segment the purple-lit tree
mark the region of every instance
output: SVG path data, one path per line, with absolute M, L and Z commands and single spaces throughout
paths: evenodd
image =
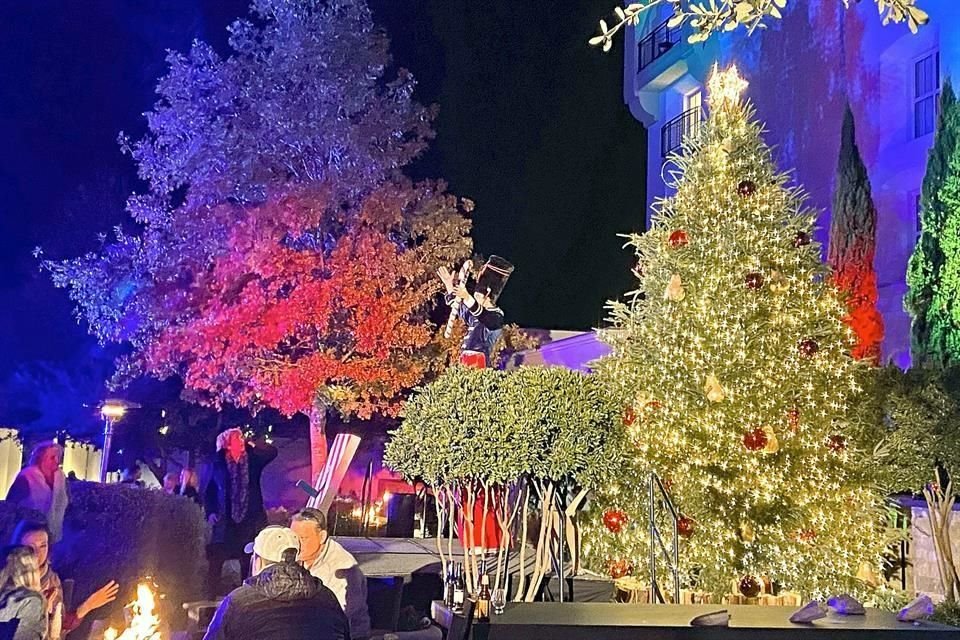
M 149 132 L 136 143 L 121 134 L 121 144 L 136 160 L 149 191 L 129 198 L 128 210 L 143 231 L 131 235 L 120 229 L 99 251 L 72 260 L 44 262 L 57 286 L 68 288 L 78 316 L 102 342 L 127 343 L 131 351 L 118 362 L 115 385 L 144 374 L 183 377 L 187 397 L 216 406 L 226 402 L 253 409 L 267 407 L 310 416 L 315 473 L 325 451 L 324 425 L 327 406 L 364 417 L 377 413 L 396 415 L 406 390 L 431 375 L 443 349 L 427 320 L 438 289 L 432 270 L 470 254 L 469 224 L 458 201 L 436 183 L 413 184 L 395 174 L 427 146 L 433 112 L 412 101 L 413 81 L 403 70 L 389 77 L 388 39 L 375 29 L 365 0 L 253 0 L 251 17 L 230 26 L 232 55 L 221 59 L 208 44 L 196 43 L 189 54 L 169 54 L 170 71 L 158 84 L 159 102 L 147 116 Z

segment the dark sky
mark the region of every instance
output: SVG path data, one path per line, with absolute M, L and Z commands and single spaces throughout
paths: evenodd
M 439 104 L 438 137 L 431 151 L 410 170 L 416 177 L 445 177 L 454 193 L 476 200 L 475 236 L 478 252 L 502 254 L 518 267 L 501 301 L 509 320 L 530 327 L 588 329 L 603 318 L 603 301 L 629 288 L 631 260 L 615 234 L 636 229 L 642 224 L 645 133 L 622 102 L 622 51 L 605 55 L 585 45 L 598 20 L 612 5 L 610 0 L 551 2 L 536 0 L 371 0 L 378 20 L 391 34 L 395 58 L 419 79 L 418 100 Z M 222 49 L 229 21 L 246 12 L 246 0 L 59 0 L 6 3 L 0 34 L 0 290 L 5 307 L 0 316 L 0 379 L 21 364 L 42 360 L 67 366 L 89 357 L 92 342 L 72 318 L 66 292 L 53 289 L 30 252 L 39 244 L 50 257 L 67 257 L 96 248 L 97 235 L 128 219 L 122 209 L 125 196 L 138 185 L 132 161 L 121 155 L 115 141 L 120 129 L 138 137 L 145 125 L 141 114 L 152 106 L 155 81 L 165 71 L 164 50 L 185 50 L 193 38 L 209 39 Z

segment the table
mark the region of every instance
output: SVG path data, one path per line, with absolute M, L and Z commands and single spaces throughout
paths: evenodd
M 810 625 L 795 625 L 787 619 L 797 608 L 742 605 L 659 605 L 573 602 L 569 603 L 509 603 L 501 616 L 494 615 L 488 625 L 476 625 L 471 636 L 476 640 L 763 640 L 960 640 L 960 629 L 927 622 L 916 624 L 898 622 L 893 614 L 869 608 L 865 616 L 840 616 L 833 614 Z M 726 628 L 690 627 L 689 622 L 693 617 L 726 608 L 731 614 L 730 626 Z M 448 628 L 453 615 L 441 602 L 435 602 L 433 608 L 434 619 L 441 626 Z

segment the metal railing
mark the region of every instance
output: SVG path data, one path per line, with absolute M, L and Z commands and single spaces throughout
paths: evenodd
M 657 578 L 657 556 L 661 554 L 673 579 L 673 599 L 675 604 L 680 604 L 679 549 L 678 526 L 679 516 L 669 496 L 656 472 L 650 474 L 649 485 L 650 573 L 651 584 L 650 599 L 651 604 L 666 603 L 665 598 L 661 592 Z M 657 521 L 658 507 L 667 511 L 671 524 L 671 547 L 669 551 L 664 543 Z
M 644 69 L 679 43 L 681 38 L 681 27 L 668 27 L 669 19 L 661 23 L 648 34 L 641 39 L 638 45 L 638 70 Z
M 661 156 L 665 158 L 671 153 L 679 149 L 687 136 L 697 132 L 703 119 L 703 112 L 701 107 L 694 107 L 686 111 L 664 124 L 661 130 Z

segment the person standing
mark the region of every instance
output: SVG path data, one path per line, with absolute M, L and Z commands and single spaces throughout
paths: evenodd
M 290 527 L 298 536 L 300 543 L 300 560 L 311 575 L 321 580 L 335 595 L 349 622 L 351 637 L 355 640 L 363 639 L 370 636 L 371 626 L 367 605 L 367 589 L 366 580 L 355 558 L 328 534 L 326 517 L 319 509 L 305 508 L 294 514 Z
M 246 546 L 245 551 L 251 554 L 252 576 L 240 587 L 234 590 L 221 602 L 207 629 L 204 640 L 351 640 L 347 619 L 332 592 L 297 562 L 299 543 L 297 535 L 288 527 L 270 526 L 260 531 L 253 543 Z
M 268 443 L 255 443 L 244 438 L 240 429 L 232 428 L 221 433 L 217 439 L 217 453 L 213 465 L 212 474 L 205 493 L 205 507 L 212 530 L 211 542 L 208 548 L 208 590 L 211 597 L 219 595 L 221 573 L 224 562 L 233 559 L 240 560 L 242 577 L 249 577 L 249 566 L 244 560 L 244 545 L 256 535 L 267 523 L 261 487 L 261 479 L 264 468 L 277 457 L 277 449 Z
M 63 450 L 55 441 L 40 443 L 33 449 L 27 466 L 22 469 L 9 489 L 6 500 L 24 507 L 32 509 L 43 514 L 50 532 L 51 543 L 57 543 L 62 537 L 64 516 L 69 500 L 65 477 L 61 469 Z

